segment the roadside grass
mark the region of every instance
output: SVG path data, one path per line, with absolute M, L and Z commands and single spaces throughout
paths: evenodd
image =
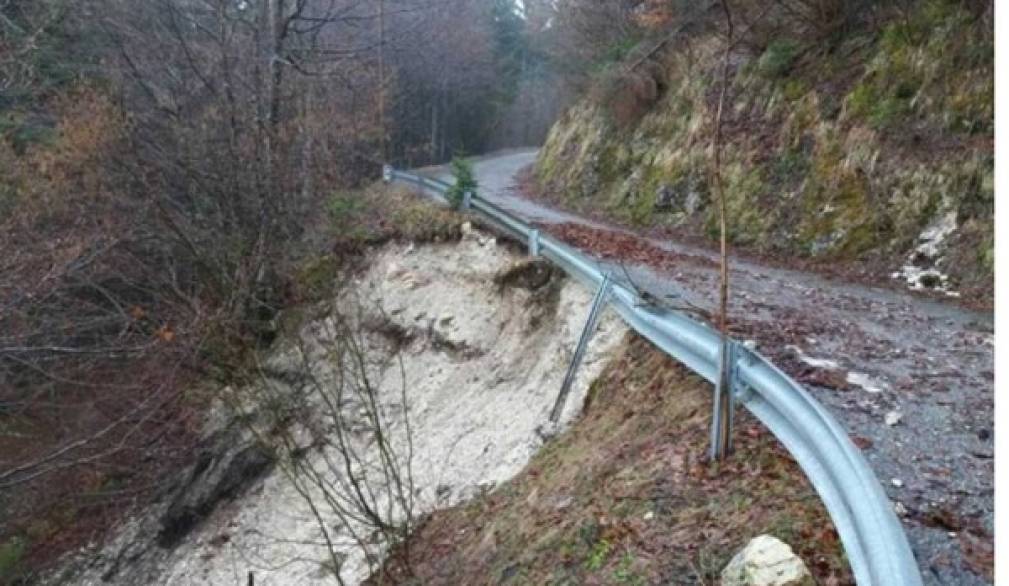
M 421 243 L 457 241 L 462 235 L 462 223 L 467 220 L 459 213 L 424 200 L 409 188 L 377 182 L 363 188 L 338 192 L 331 195 L 326 204 L 327 216 L 319 232 L 324 242 L 314 248 L 319 252 L 307 255 L 299 261 L 293 272 L 289 294 L 295 304 L 320 301 L 331 297 L 346 271 L 358 268 L 368 249 L 395 240 Z
M 753 418 L 739 412 L 735 455 L 717 466 L 706 462 L 711 387 L 638 337 L 630 334 L 621 352 L 591 388 L 584 415 L 567 432 L 545 445 L 520 475 L 470 503 L 429 515 L 408 544 L 393 554 L 384 571 L 372 577 L 370 584 L 716 584 L 723 566 L 750 538 L 768 532 L 789 543 L 810 567 L 819 584 L 853 583 L 840 543 L 824 507 L 794 461 Z
M 463 220 L 461 215 L 449 209 L 435 205 L 415 193 L 408 187 L 375 183 L 364 188 L 336 193 L 331 196 L 328 203 L 330 233 L 337 246 L 358 246 L 382 243 L 394 239 L 427 242 L 459 239 L 461 235 L 460 224 Z

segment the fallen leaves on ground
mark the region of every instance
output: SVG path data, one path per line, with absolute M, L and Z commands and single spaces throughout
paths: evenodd
M 567 432 L 545 445 L 521 475 L 468 504 L 434 513 L 387 567 L 383 584 L 616 584 L 717 583 L 723 565 L 751 538 L 768 532 L 791 544 L 822 584 L 851 584 L 852 579 L 828 514 L 796 464 L 768 431 L 746 413 L 738 412 L 734 455 L 715 465 L 707 460 L 711 387 L 637 336 L 630 336 L 624 350 L 590 389 L 591 406 Z
M 590 252 L 606 260 L 643 264 L 659 269 L 671 270 L 686 263 L 698 266 L 717 267 L 717 262 L 703 256 L 682 254 L 663 249 L 653 244 L 646 239 L 625 232 L 595 228 L 573 223 L 543 224 L 539 227 L 568 244 Z

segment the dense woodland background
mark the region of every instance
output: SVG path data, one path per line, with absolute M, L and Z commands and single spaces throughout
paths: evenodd
M 328 205 L 334 195 L 376 179 L 385 160 L 411 166 L 445 161 L 455 155 L 540 142 L 563 102 L 549 53 L 553 7 L 509 0 L 0 0 L 0 381 L 0 575 L 9 579 L 101 534 L 131 505 L 156 497 L 162 481 L 189 459 L 206 400 L 191 388 L 209 375 L 225 381 L 247 351 L 270 343 L 278 310 L 298 299 L 294 279 L 307 253 L 316 250 L 331 221 L 351 223 Z
M 200 380 L 227 380 L 248 349 L 266 346 L 276 335 L 275 316 L 301 296 L 297 280 L 302 261 L 327 241 L 319 235 L 352 220 L 330 205 L 335 195 L 376 180 L 384 161 L 410 167 L 443 162 L 457 155 L 542 143 L 550 127 L 574 98 L 596 88 L 632 88 L 603 95 L 617 121 L 634 118 L 663 91 L 661 75 L 643 75 L 674 34 L 721 30 L 722 13 L 708 5 L 680 0 L 15 0 L 0 0 L 0 581 L 28 577 L 66 551 L 97 537 L 130 508 L 158 496 L 158 486 L 190 457 L 206 398 L 192 390 Z M 782 30 L 790 30 L 806 56 L 829 50 L 852 30 L 873 31 L 916 13 L 917 1 L 778 0 L 769 4 L 739 0 L 735 5 L 740 53 L 761 56 Z M 991 16 L 988 2 L 962 2 L 964 9 L 981 21 Z M 675 43 L 675 51 L 691 51 L 690 44 Z

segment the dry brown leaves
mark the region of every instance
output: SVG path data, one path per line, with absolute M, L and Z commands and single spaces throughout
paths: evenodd
M 659 269 L 671 270 L 684 264 L 708 267 L 716 267 L 717 263 L 705 257 L 675 253 L 662 249 L 643 238 L 624 232 L 594 228 L 572 223 L 544 224 L 541 228 L 567 243 L 592 253 L 603 259 L 642 264 Z

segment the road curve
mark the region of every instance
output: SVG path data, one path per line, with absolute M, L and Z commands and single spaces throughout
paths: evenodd
M 844 424 L 864 452 L 903 521 L 926 584 L 991 584 L 983 569 L 990 560 L 994 528 L 993 429 L 994 343 L 993 314 L 971 311 L 912 294 L 844 282 L 811 273 L 771 267 L 734 258 L 730 275 L 732 298 L 729 314 L 744 327 L 737 337 L 752 337 L 759 349 L 805 385 Z M 615 276 L 660 299 L 713 311 L 718 275 L 712 251 L 673 242 L 642 238 L 650 247 L 671 253 L 680 262 L 609 263 Z M 535 161 L 536 149 L 501 152 L 474 160 L 480 195 L 526 220 L 548 225 L 573 224 L 625 235 L 629 233 L 525 198 L 515 188 L 517 173 Z M 452 180 L 445 168 L 426 169 L 431 176 Z

